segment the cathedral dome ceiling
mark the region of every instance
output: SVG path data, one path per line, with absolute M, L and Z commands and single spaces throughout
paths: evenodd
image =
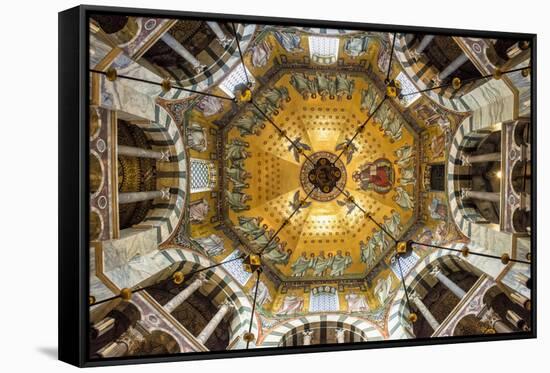
M 90 125 L 91 246 L 95 252 L 90 282 L 92 329 L 104 316 L 102 303 L 109 307 L 135 289 L 135 304 L 148 303 L 178 332 L 187 329 L 197 340 L 189 350 L 220 350 L 447 336 L 463 310 L 494 304 L 492 296 L 479 303 L 478 291 L 487 291 L 497 282 L 518 292 L 513 298 L 519 318 L 530 305 L 530 270 L 515 272 L 516 266 L 530 264 L 530 211 L 524 210 L 530 183 L 530 68 L 512 68 L 528 64 L 525 43 L 451 36 L 330 29 L 165 19 L 150 39 L 143 33 L 143 45 L 126 44 L 128 33 L 156 26 L 157 20 L 113 20 L 95 19 L 98 36 L 92 59 Z M 459 333 L 475 335 L 490 329 L 466 323 L 456 327 Z M 110 52 L 103 39 L 125 44 Z M 510 317 L 502 305 L 500 318 Z M 112 294 L 113 285 L 122 290 Z
M 192 115 L 204 117 L 219 126 L 219 148 L 223 161 L 219 168 L 222 192 L 220 196 L 224 230 L 242 243 L 246 252 L 262 252 L 263 261 L 281 282 L 324 280 L 362 280 L 393 249 L 393 243 L 377 224 L 383 225 L 398 240 L 417 219 L 419 156 L 420 141 L 417 131 L 424 124 L 407 110 L 406 102 L 397 99 L 387 100 L 373 113 L 385 94 L 383 66 L 387 66 L 388 42 L 386 35 L 358 33 L 325 36 L 336 52 L 334 59 L 330 55 L 330 45 L 321 46 L 322 55 L 314 54 L 314 30 L 283 30 L 267 27 L 257 32 L 252 45 L 244 55 L 246 72 L 241 71 L 240 84 L 251 82 L 252 102 L 229 102 L 208 98 L 201 101 Z M 314 190 L 308 176 L 313 166 L 312 161 L 321 158 L 336 160 L 342 177 L 330 193 Z M 230 72 L 225 85 L 223 81 L 213 92 L 222 95 L 240 95 L 239 76 Z M 347 149 L 345 145 L 354 137 L 357 129 L 372 114 L 373 116 Z M 303 206 L 292 216 L 293 210 L 312 192 Z M 284 221 L 292 215 L 287 224 L 279 230 Z M 276 238 L 269 240 L 278 231 Z

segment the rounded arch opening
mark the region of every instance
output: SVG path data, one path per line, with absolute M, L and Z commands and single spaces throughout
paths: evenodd
M 366 342 L 386 339 L 377 326 L 366 320 L 356 317 L 339 314 L 328 314 L 324 315 L 309 315 L 301 318 L 286 320 L 267 331 L 263 339 L 257 347 L 304 346 L 304 335 L 306 338 L 306 344 L 333 343 Z

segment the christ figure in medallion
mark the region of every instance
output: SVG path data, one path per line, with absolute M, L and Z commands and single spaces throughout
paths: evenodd
M 390 161 L 384 158 L 380 158 L 371 163 L 366 163 L 360 166 L 359 170 L 355 171 L 352 176 L 354 181 L 359 184 L 360 189 L 367 191 L 368 190 L 373 190 L 379 194 L 383 194 L 389 192 L 394 182 L 394 172 L 393 167 Z

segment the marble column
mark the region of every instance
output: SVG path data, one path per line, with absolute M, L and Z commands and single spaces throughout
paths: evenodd
M 220 26 L 217 22 L 207 21 L 207 24 L 212 30 L 215 34 L 218 40 L 223 47 L 227 47 L 231 42 L 232 40 L 230 37 L 226 36 Z
M 519 305 L 524 308 L 527 308 L 529 304 L 530 300 L 525 296 L 517 292 L 512 292 L 510 295 L 510 299 L 515 303 Z
M 174 297 L 167 303 L 163 306 L 167 311 L 171 313 L 187 299 L 196 291 L 207 282 L 206 277 L 204 273 L 200 273 L 196 279 L 188 286 Z
M 435 37 L 435 35 L 425 35 L 416 48 L 414 48 L 412 52 L 414 57 L 416 58 L 420 57 L 420 56 Z
M 345 329 L 341 328 L 336 328 L 336 337 L 337 343 L 342 344 L 340 343 L 345 343 Z
M 434 331 L 438 329 L 440 325 L 440 324 L 437 320 L 422 301 L 418 295 L 415 291 L 412 291 L 409 296 L 409 297 L 413 302 L 419 311 L 424 317 L 428 323 Z
M 313 336 L 313 331 L 311 330 L 305 330 L 302 332 L 303 336 L 303 345 L 311 345 L 311 341 Z
M 434 77 L 433 82 L 434 80 L 434 85 L 440 85 L 443 81 L 457 70 L 465 63 L 468 61 L 468 57 L 463 53 L 462 53 L 454 60 L 442 71 Z
M 133 157 L 144 158 L 156 159 L 162 161 L 169 161 L 169 157 L 170 155 L 168 150 L 164 151 L 157 151 L 135 147 L 122 145 L 118 145 L 118 154 L 121 155 Z
M 529 329 L 525 320 L 520 317 L 517 313 L 511 310 L 508 310 L 505 316 L 506 320 L 516 327 L 519 330 L 524 331 L 528 331 Z
M 493 202 L 498 203 L 500 202 L 500 193 L 496 192 L 474 191 L 466 189 L 463 189 L 459 192 L 461 192 L 461 197 L 464 199 L 477 199 L 477 200 Z
M 230 309 L 234 307 L 229 301 L 224 301 L 221 305 L 218 311 L 205 327 L 200 333 L 197 338 L 203 345 L 208 340 L 219 324 L 230 310 Z
M 157 191 L 135 192 L 129 192 L 119 193 L 118 200 L 119 204 L 124 204 L 145 201 L 154 199 L 159 198 L 165 200 L 170 200 L 170 195 L 169 188 L 165 188 Z
M 99 337 L 103 335 L 113 328 L 115 324 L 115 319 L 112 317 L 107 317 L 92 325 L 92 336 L 94 339 Z
M 474 163 L 491 162 L 500 162 L 501 160 L 501 153 L 499 152 L 494 152 L 496 153 L 491 153 L 476 155 L 463 154 L 460 158 L 462 162 L 463 165 L 470 165 Z
M 518 283 L 524 286 L 529 289 L 531 289 L 530 280 L 530 278 L 526 275 L 524 273 L 518 272 L 514 272 L 512 276 Z
M 165 43 L 184 59 L 191 64 L 198 74 L 206 69 L 206 65 L 203 64 L 194 56 L 178 41 L 174 37 L 168 33 L 165 33 L 160 39 Z
M 520 47 L 520 43 L 518 42 L 514 44 L 507 49 L 506 53 L 509 59 L 516 57 L 522 53 L 525 50 Z
M 460 299 L 462 299 L 466 294 L 467 293 L 463 290 L 456 284 L 446 276 L 442 273 L 440 268 L 436 266 L 434 266 L 431 271 L 430 274 L 435 277 L 455 295 Z
M 130 355 L 134 354 L 145 342 L 145 338 L 143 334 L 134 327 L 129 327 L 129 329 L 125 332 L 115 341 L 107 345 L 101 349 L 98 353 L 102 358 L 118 357 Z
M 488 308 L 483 314 L 480 319 L 480 321 L 487 324 L 492 328 L 498 333 L 509 333 L 514 332 L 502 319 L 492 308 Z

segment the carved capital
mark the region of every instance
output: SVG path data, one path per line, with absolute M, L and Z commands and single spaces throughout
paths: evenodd
M 461 198 L 466 199 L 467 199 L 471 197 L 471 190 L 467 188 L 463 188 L 460 190 L 460 194 Z
M 470 160 L 470 156 L 466 154 L 461 154 L 460 158 L 462 165 L 466 166 L 470 166 L 471 164 Z
M 170 152 L 169 150 L 163 150 L 165 151 L 161 151 L 161 159 L 160 157 L 159 161 L 169 162 Z
M 207 66 L 203 64 L 199 64 L 195 66 L 194 65 L 194 69 L 197 74 L 199 74 L 203 72 L 207 67 Z
M 440 77 L 440 75 L 439 73 L 432 78 L 433 87 L 439 86 L 441 85 L 443 81 Z
M 416 300 L 420 300 L 420 298 L 418 294 L 415 290 L 411 290 L 408 292 L 408 296 L 410 300 L 414 301 Z
M 165 200 L 169 200 L 170 198 L 170 190 L 167 186 L 166 188 L 163 188 L 159 191 L 162 193 L 161 198 L 161 199 Z
M 314 330 L 305 330 L 302 332 L 304 337 L 312 337 L 314 332 L 312 331 Z
M 494 328 L 496 323 L 501 320 L 500 316 L 491 308 L 487 308 L 485 312 L 483 312 L 480 318 L 481 322 L 485 323 L 491 327 Z
M 222 45 L 222 47 L 226 48 L 232 43 L 233 39 L 228 37 L 223 37 L 225 38 L 217 38 L 218 42 Z
M 126 332 L 121 335 L 117 341 L 119 343 L 121 343 L 127 346 L 127 355 L 131 355 L 138 351 L 141 346 L 145 343 L 145 338 L 143 334 L 134 327 L 130 327 Z
M 441 273 L 441 269 L 437 266 L 435 266 L 431 269 L 430 274 L 431 275 L 435 277 L 437 277 L 437 275 Z

